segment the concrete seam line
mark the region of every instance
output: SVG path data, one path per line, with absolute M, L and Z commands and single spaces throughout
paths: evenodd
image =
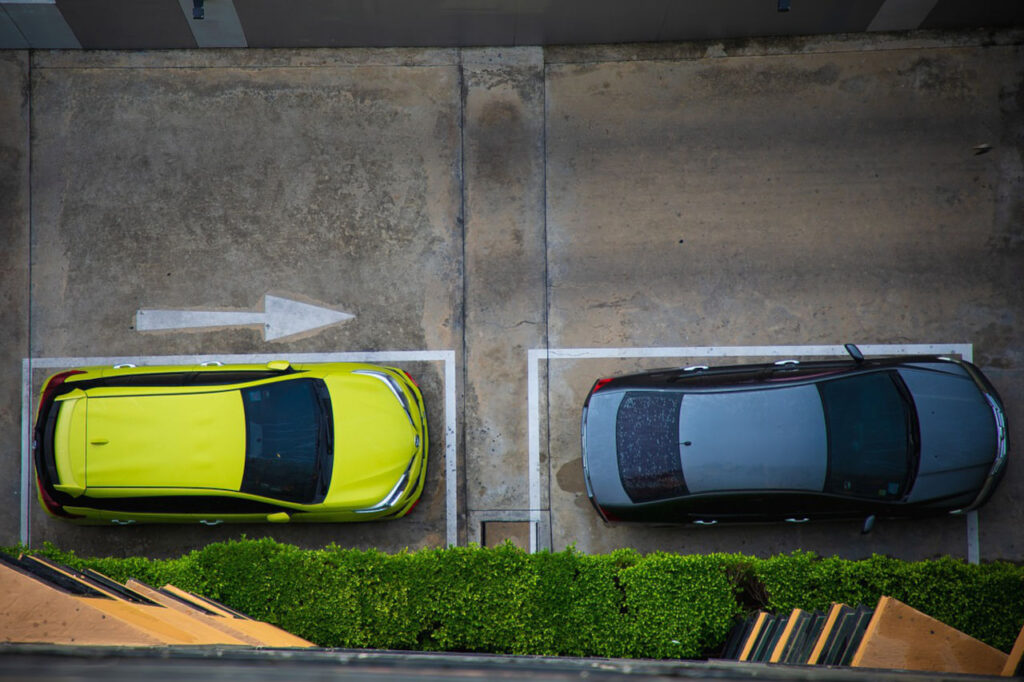
M 32 395 L 31 385 L 32 365 L 32 358 L 24 358 L 22 362 L 22 435 L 21 470 L 20 475 L 21 491 L 19 527 L 19 537 L 21 544 L 27 545 L 30 532 L 30 501 L 32 497 L 31 484 L 31 476 L 32 466 L 31 457 L 32 421 L 31 417 Z
M 540 506 L 539 457 L 539 390 L 538 381 L 539 361 L 547 356 L 546 349 L 528 349 L 528 384 L 527 388 L 528 412 L 528 466 L 529 516 L 531 523 L 530 545 L 529 552 L 536 552 L 536 526 L 540 519 L 541 512 Z
M 44 358 L 24 358 L 22 362 L 22 439 L 21 476 L 22 494 L 19 530 L 21 544 L 30 546 L 30 525 L 31 440 L 32 370 L 39 369 L 131 363 L 142 365 L 164 364 L 173 365 L 189 365 L 218 360 L 226 364 L 239 363 L 264 363 L 287 356 L 291 362 L 369 362 L 420 361 L 444 363 L 444 392 L 446 515 L 446 545 L 458 545 L 457 524 L 457 445 L 455 440 L 456 424 L 455 355 L 453 350 L 423 351 L 378 351 L 356 352 L 248 354 L 153 356 L 60 357 Z
M 538 364 L 542 360 L 573 359 L 739 357 L 818 356 L 847 356 L 844 345 L 777 345 L 773 346 L 714 346 L 658 347 L 574 348 L 551 348 L 527 349 L 528 373 L 528 479 L 530 498 L 529 516 L 536 526 L 545 510 L 540 509 L 539 416 Z M 866 344 L 858 346 L 865 355 L 908 355 L 927 354 L 932 355 L 955 354 L 969 362 L 973 361 L 973 345 L 969 343 L 948 343 L 944 344 Z M 980 559 L 978 548 L 978 524 L 976 511 L 967 515 L 968 541 L 968 561 L 976 564 Z M 531 553 L 536 551 L 535 533 L 531 532 Z
M 449 547 L 458 545 L 458 517 L 457 494 L 458 489 L 456 417 L 456 378 L 455 351 L 444 351 L 445 391 L 445 447 L 446 521 L 446 543 Z
M 542 203 L 544 258 L 543 315 L 543 343 L 545 348 L 550 348 L 551 342 L 550 326 L 551 296 L 551 287 L 550 248 L 548 214 L 548 142 L 549 106 L 548 71 L 546 61 L 546 51 L 542 50 L 541 76 L 542 98 L 541 154 L 543 178 L 542 183 Z M 551 363 L 545 363 L 545 423 L 550 426 L 551 418 Z M 548 480 L 551 481 L 551 432 L 549 426 L 546 430 L 546 448 L 548 452 L 547 465 Z M 553 544 L 552 525 L 549 518 L 545 542 L 549 550 Z M 535 537 L 540 521 L 539 517 L 537 522 L 530 524 Z M 548 496 L 548 508 L 551 508 L 550 497 L 551 492 L 549 487 Z M 537 505 L 539 508 L 540 500 L 538 491 Z M 534 548 L 536 545 L 536 538 L 534 538 Z
M 466 127 L 468 88 L 466 79 L 465 56 L 464 47 L 456 50 L 457 59 L 455 64 L 458 82 L 458 140 L 456 165 L 458 181 L 459 203 L 457 220 L 461 251 L 459 265 L 461 303 L 459 313 L 462 366 L 461 370 L 462 390 L 467 392 L 469 385 L 469 358 L 467 334 L 468 304 L 467 232 L 466 157 Z M 463 417 L 461 434 L 464 443 L 468 443 L 467 426 L 464 412 L 465 407 L 463 402 Z M 453 491 L 457 490 L 457 480 L 453 480 L 451 484 Z M 458 541 L 456 525 L 454 545 Z M 464 487 L 464 492 L 468 503 L 469 496 Z M 449 546 L 454 542 L 448 537 Z M 467 526 L 467 540 L 470 531 Z M 454 387 L 454 368 L 452 374 Z M 468 479 L 464 485 L 468 486 Z

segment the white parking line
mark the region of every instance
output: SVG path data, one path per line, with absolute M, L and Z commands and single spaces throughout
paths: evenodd
M 823 357 L 848 355 L 843 345 L 786 345 L 780 346 L 722 346 L 603 348 L 546 348 L 528 350 L 528 451 L 530 541 L 530 552 L 536 552 L 538 546 L 537 527 L 542 515 L 551 509 L 541 509 L 541 495 L 539 397 L 539 362 L 561 359 L 687 358 L 724 357 Z M 958 355 L 966 361 L 973 361 L 973 344 L 866 344 L 857 346 L 866 355 Z M 970 512 L 967 516 L 967 553 L 969 562 L 977 564 L 980 560 L 978 512 Z
M 25 358 L 22 363 L 22 435 L 20 541 L 27 547 L 30 543 L 30 500 L 34 498 L 31 479 L 32 464 L 31 459 L 32 417 L 33 398 L 32 391 L 32 372 L 37 369 L 52 369 L 132 363 L 138 365 L 191 365 L 217 361 L 227 364 L 261 364 L 273 360 L 286 359 L 296 364 L 326 362 L 444 362 L 446 525 L 446 545 L 451 546 L 458 545 L 457 468 L 455 355 L 453 350 L 425 351 L 386 351 L 310 353 L 238 354 L 209 355 L 74 357 L 50 358 Z

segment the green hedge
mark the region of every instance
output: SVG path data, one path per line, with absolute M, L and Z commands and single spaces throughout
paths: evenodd
M 877 556 L 861 561 L 821 558 L 805 551 L 763 559 L 739 555 L 642 555 L 626 549 L 603 555 L 585 555 L 572 550 L 530 555 L 509 545 L 494 549 L 468 548 L 429 549 L 392 555 L 333 547 L 309 551 L 270 540 L 243 540 L 210 545 L 173 560 L 83 558 L 48 546 L 38 553 L 77 568 L 90 567 L 123 582 L 132 577 L 157 586 L 169 583 L 210 597 L 326 647 L 493 652 L 497 653 L 654 658 L 697 658 L 717 655 L 736 618 L 751 610 L 825 609 L 832 601 L 872 605 L 885 593 L 1007 652 L 1024 620 L 1024 567 L 999 562 L 976 566 L 949 558 L 914 563 Z

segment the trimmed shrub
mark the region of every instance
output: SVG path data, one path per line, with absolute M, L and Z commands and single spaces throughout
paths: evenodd
M 605 555 L 585 555 L 574 550 L 530 555 L 510 545 L 492 549 L 461 547 L 389 554 L 339 548 L 304 550 L 268 539 L 242 540 L 209 545 L 176 559 L 84 558 L 48 545 L 38 553 L 78 569 L 92 568 L 122 582 L 134 577 L 157 587 L 169 583 L 211 598 L 326 647 L 463 651 L 517 654 L 655 658 L 694 658 L 717 655 L 738 615 L 760 608 L 782 613 L 793 609 L 824 610 L 834 601 L 872 606 L 886 594 L 1000 649 L 1008 651 L 1024 619 L 1024 567 L 1002 562 L 975 566 L 950 558 L 910 563 L 877 555 L 857 562 L 800 551 L 763 559 L 734 554 L 678 555 L 621 550 Z
M 878 555 L 859 561 L 844 560 L 835 557 L 820 559 L 812 553 L 799 551 L 752 562 L 752 570 L 769 597 L 765 606 L 768 610 L 784 612 L 796 607 L 808 610 L 825 610 L 833 602 L 874 606 L 882 595 L 891 596 L 924 613 L 1004 651 L 1009 651 L 1024 620 L 1024 567 L 1002 562 L 974 565 L 950 557 L 914 562 L 904 561 Z

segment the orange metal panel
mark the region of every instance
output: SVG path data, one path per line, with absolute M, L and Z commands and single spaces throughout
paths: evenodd
M 1023 626 L 1016 639 L 1013 647 L 1002 670 L 1001 675 L 1005 677 L 1010 677 L 1015 676 L 1018 668 L 1020 667 L 1022 658 L 1024 658 L 1024 628 Z
M 0 566 L 0 641 L 9 642 L 66 644 L 75 645 L 105 645 L 150 646 L 176 643 L 175 638 L 121 619 L 109 617 L 105 607 L 117 603 L 104 597 L 77 597 L 55 588 L 45 582 L 4 565 Z
M 740 661 L 746 661 L 748 660 L 757 637 L 764 626 L 768 618 L 767 612 L 760 612 L 748 636 L 738 659 Z
M 188 612 L 208 625 L 254 646 L 299 647 L 307 648 L 316 646 L 310 642 L 270 624 L 248 618 L 239 618 L 221 608 L 202 599 L 191 593 L 171 585 L 166 585 L 162 589 L 189 604 L 193 604 L 195 608 L 191 609 L 187 605 L 136 581 L 130 580 L 126 586 L 172 609 Z M 198 609 L 214 612 L 212 616 L 202 612 Z
M 797 623 L 799 616 L 804 612 L 797 608 L 792 611 L 786 626 L 771 655 L 769 661 L 771 663 L 776 663 L 780 660 L 786 645 Z
M 833 628 L 836 624 L 838 617 L 845 605 L 841 603 L 833 603 L 828 614 L 826 621 L 811 653 L 806 663 L 810 665 L 817 664 L 823 651 L 824 647 Z
M 892 598 L 882 596 L 852 662 L 851 667 L 885 668 L 940 672 L 999 675 L 1009 659 L 1006 654 Z
M 152 634 L 166 639 L 172 644 L 205 645 L 210 644 L 233 645 L 245 645 L 245 642 L 222 631 L 207 625 L 193 616 L 161 606 L 131 602 L 124 599 L 117 592 L 109 590 L 94 582 L 83 578 L 72 569 L 44 558 L 24 554 L 23 559 L 45 565 L 72 580 L 85 584 L 109 597 L 109 601 L 76 596 L 75 599 L 89 599 L 90 605 L 112 617 L 127 622 Z

